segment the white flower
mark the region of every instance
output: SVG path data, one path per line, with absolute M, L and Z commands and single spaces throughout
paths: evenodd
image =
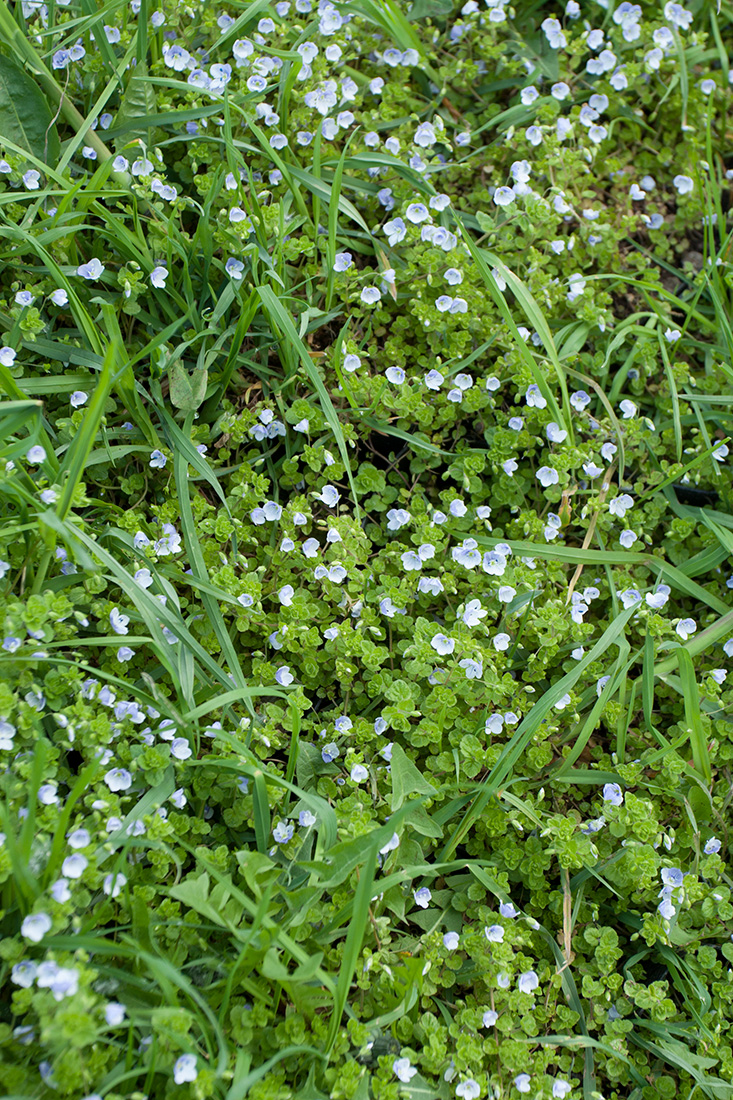
M 403 1057 L 393 1061 L 393 1071 L 400 1081 L 405 1083 L 409 1083 L 412 1077 L 418 1072 L 416 1068 L 411 1065 L 409 1058 Z
M 52 926 L 52 921 L 48 914 L 42 912 L 38 912 L 25 917 L 21 925 L 21 935 L 27 939 L 34 943 L 39 943 L 50 930 Z
M 680 330 L 668 327 L 665 331 L 664 335 L 668 343 L 673 343 L 679 340 L 681 336 Z
M 453 653 L 455 648 L 455 640 L 442 633 L 438 633 L 431 639 L 431 646 L 441 655 L 448 655 Z
M 129 633 L 128 626 L 130 620 L 128 616 L 121 613 L 118 608 L 113 608 L 109 615 L 110 624 L 115 633 L 121 635 L 125 635 Z
M 449 932 L 443 935 L 443 943 L 445 948 L 450 951 L 456 950 L 459 946 L 460 938 L 459 934 L 455 932 Z
M 196 1056 L 192 1054 L 185 1054 L 180 1056 L 174 1064 L 173 1073 L 174 1080 L 177 1085 L 195 1081 L 198 1075 L 197 1063 Z
M 555 443 L 560 443 L 564 442 L 568 434 L 565 429 L 560 429 L 559 425 L 553 421 L 546 426 L 546 434 L 549 441 Z
M 225 268 L 226 271 L 229 276 L 236 281 L 241 280 L 243 276 L 244 267 L 244 263 L 233 258 L 229 258 L 226 263 Z
M 538 976 L 535 971 L 531 970 L 520 974 L 518 981 L 518 988 L 520 992 L 530 994 L 539 987 L 539 982 Z
M 677 3 L 672 0 L 665 4 L 664 12 L 665 18 L 683 30 L 689 29 L 692 21 L 692 13 Z
M 62 875 L 69 879 L 79 879 L 90 862 L 82 853 L 75 853 L 65 858 L 62 865 Z
M 430 214 L 427 208 L 423 203 L 418 202 L 409 204 L 404 214 L 408 220 L 414 224 L 418 224 L 430 218 Z
M 546 407 L 547 403 L 546 399 L 543 397 L 537 384 L 533 383 L 528 388 L 525 395 L 525 401 L 528 406 L 542 409 Z
M 619 784 L 613 783 L 606 783 L 603 788 L 603 800 L 613 805 L 621 805 L 623 802 L 623 793 Z
M 680 174 L 674 177 L 673 184 L 681 196 L 689 193 L 694 189 L 694 181 L 688 176 Z
M 609 502 L 609 513 L 622 519 L 628 511 L 633 507 L 634 503 L 633 499 L 628 493 L 624 493 L 614 498 Z
M 110 770 L 104 775 L 104 780 L 110 791 L 115 792 L 128 790 L 132 784 L 132 775 L 128 770 L 118 767 Z
M 394 850 L 400 845 L 400 839 L 398 834 L 394 833 L 390 840 L 380 849 L 380 854 L 385 855 Z
M 456 1087 L 456 1095 L 463 1100 L 478 1100 L 481 1094 L 481 1090 L 479 1084 L 473 1079 L 469 1078 Z
M 478 626 L 480 622 L 488 613 L 486 609 L 482 608 L 480 600 L 475 599 L 468 602 L 464 609 L 462 617 L 465 624 L 470 627 Z
M 557 471 L 550 467 L 546 466 L 542 466 L 536 473 L 536 478 L 539 480 L 543 487 L 548 487 L 559 483 L 559 475 Z
M 668 601 L 672 589 L 668 586 L 660 583 L 657 587 L 654 593 L 648 593 L 645 597 L 645 601 L 650 608 L 657 609 L 661 609 Z
M 101 263 L 99 259 L 95 257 L 85 264 L 78 265 L 77 274 L 82 277 L 90 281 L 98 280 L 104 272 L 106 268 Z
M 568 280 L 569 288 L 568 292 L 566 296 L 568 301 L 573 301 L 579 296 L 583 294 L 585 287 L 585 281 L 583 277 L 580 273 L 575 273 L 570 275 Z
M 684 640 L 697 631 L 697 625 L 693 619 L 689 618 L 686 618 L 679 621 L 676 627 L 676 633 Z
M 415 902 L 419 907 L 424 909 L 428 908 L 430 902 L 432 897 L 431 890 L 427 887 L 422 887 L 415 891 L 414 892 L 414 898 Z
M 295 590 L 292 585 L 287 584 L 278 591 L 278 598 L 283 606 L 291 606 Z
M 630 419 L 636 416 L 638 408 L 634 402 L 628 399 L 625 399 L 620 402 L 619 408 L 623 415 L 623 419 Z
M 273 838 L 276 843 L 283 844 L 288 842 L 294 836 L 294 823 L 286 823 L 281 821 L 277 823 L 273 829 Z
M 495 636 L 492 641 L 495 649 L 500 652 L 506 651 L 511 643 L 511 637 L 506 633 L 501 632 Z
M 531 1086 L 531 1079 L 530 1075 L 526 1073 L 523 1073 L 514 1078 L 514 1085 L 520 1093 L 529 1093 Z
M 165 288 L 165 283 L 169 273 L 167 268 L 163 266 L 156 266 L 152 271 L 150 275 L 150 281 L 153 286 L 158 289 L 162 289 Z
M 150 468 L 157 469 L 163 469 L 167 463 L 167 457 L 158 449 L 154 449 L 150 455 L 149 464 Z
M 492 199 L 497 206 L 504 207 L 511 205 L 515 200 L 516 196 L 515 191 L 510 187 L 502 186 L 497 188 Z

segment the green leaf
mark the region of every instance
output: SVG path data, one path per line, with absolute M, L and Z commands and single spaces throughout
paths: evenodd
M 392 795 L 391 807 L 393 811 L 399 808 L 406 801 L 410 794 L 420 795 L 425 794 L 434 796 L 436 791 L 432 784 L 426 779 L 398 744 L 394 744 L 391 761 Z
M 59 158 L 60 148 L 58 135 L 51 111 L 43 94 L 33 79 L 10 57 L 3 55 L 0 66 L 0 139 L 8 140 L 25 149 L 41 162 L 54 166 Z
M 436 1100 L 436 1098 L 447 1098 L 450 1094 L 447 1085 L 442 1082 L 436 1086 L 430 1084 L 417 1072 L 408 1083 L 401 1083 L 399 1087 L 400 1095 L 410 1098 L 410 1100 Z
M 157 103 L 155 91 L 148 77 L 147 65 L 139 64 L 130 80 L 115 118 L 116 128 L 120 129 L 124 128 L 126 141 L 128 142 L 138 139 L 146 140 L 149 145 L 149 133 L 154 117 L 157 113 Z
M 407 13 L 407 19 L 412 22 L 429 18 L 435 19 L 449 15 L 451 13 L 453 6 L 452 0 L 415 0 Z
M 186 412 L 195 412 L 205 399 L 208 376 L 207 369 L 196 369 L 189 373 L 186 368 L 180 361 L 175 361 L 168 370 L 170 400 L 175 407 Z

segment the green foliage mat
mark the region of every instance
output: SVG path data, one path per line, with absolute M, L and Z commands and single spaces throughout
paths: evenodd
M 19 0 L 0 9 L 0 1091 L 12 1099 L 509 1100 L 733 1100 L 733 955 L 730 859 L 733 494 L 730 483 L 733 273 L 729 225 L 732 10 L 726 2 L 581 4 L 372 0 L 256 2 Z

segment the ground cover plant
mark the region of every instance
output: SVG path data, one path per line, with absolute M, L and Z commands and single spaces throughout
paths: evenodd
M 733 916 L 730 861 L 733 494 L 731 490 L 733 269 L 729 226 L 732 8 L 724 3 L 518 3 L 436 0 L 226 2 L 23 0 L 0 7 L 0 1082 L 8 1097 L 424 1100 L 733 1098 Z

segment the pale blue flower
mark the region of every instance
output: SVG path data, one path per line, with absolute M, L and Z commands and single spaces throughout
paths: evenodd
M 418 224 L 430 218 L 430 214 L 424 203 L 416 202 L 408 205 L 405 212 L 405 217 L 414 224 Z
M 531 994 L 539 987 L 539 979 L 537 973 L 533 970 L 520 974 L 518 981 L 518 988 L 521 993 Z
M 50 930 L 52 926 L 52 921 L 48 914 L 44 912 L 38 912 L 26 916 L 22 922 L 20 931 L 22 936 L 34 943 L 39 943 Z
M 400 1081 L 404 1083 L 409 1083 L 413 1076 L 418 1072 L 416 1068 L 411 1065 L 409 1058 L 403 1057 L 393 1061 L 393 1071 Z
M 559 483 L 559 475 L 557 471 L 551 467 L 543 466 L 536 472 L 536 477 L 544 487 L 548 487 Z
M 173 1070 L 173 1075 L 175 1084 L 179 1085 L 195 1081 L 198 1075 L 197 1063 L 196 1056 L 190 1053 L 181 1055 L 175 1062 Z
M 121 635 L 129 634 L 128 625 L 130 620 L 128 616 L 121 613 L 118 608 L 113 608 L 109 615 L 110 624 L 114 632 Z
M 317 498 L 323 502 L 327 507 L 334 508 L 340 499 L 340 494 L 334 485 L 327 484 L 323 488 L 320 494 L 316 494 Z
M 463 1100 L 478 1100 L 481 1094 L 481 1088 L 476 1080 L 468 1078 L 456 1087 L 456 1095 Z
M 431 639 L 431 646 L 441 655 L 448 655 L 453 653 L 455 648 L 455 640 L 442 633 L 438 633 Z
M 612 804 L 613 805 L 621 805 L 623 802 L 623 793 L 619 784 L 615 783 L 606 783 L 603 788 L 603 800 Z
M 156 449 L 151 452 L 149 463 L 150 468 L 159 469 L 163 469 L 167 463 L 167 458 L 160 450 Z
M 683 885 L 684 878 L 684 874 L 680 869 L 672 867 L 673 868 L 663 868 L 660 873 L 661 880 L 665 887 L 678 888 Z
M 242 280 L 244 268 L 244 263 L 234 258 L 229 258 L 226 263 L 225 268 L 226 271 L 229 276 L 236 281 Z
M 295 827 L 293 823 L 285 823 L 281 821 L 277 823 L 273 829 L 273 838 L 277 844 L 281 844 L 288 843 L 293 836 Z
M 454 932 L 449 932 L 443 935 L 443 944 L 446 950 L 453 951 L 459 948 L 460 937 L 458 933 Z
M 89 863 L 88 859 L 82 854 L 77 852 L 72 855 L 65 858 L 62 864 L 62 873 L 66 878 L 74 880 L 80 878 Z
M 110 770 L 104 775 L 104 780 L 109 790 L 115 793 L 128 790 L 132 785 L 132 774 L 126 769 L 117 767 Z
M 22 988 L 31 988 L 36 978 L 37 972 L 37 964 L 30 960 L 24 960 L 12 966 L 11 975 L 11 981 Z M 36 939 L 31 936 L 32 942 L 38 942 L 42 937 L 42 935 Z M 45 916 L 45 914 L 37 914 L 35 916 Z M 50 928 L 50 918 L 46 918 L 49 920 L 49 930 Z
M 493 200 L 496 205 L 502 207 L 506 207 L 514 203 L 516 196 L 514 191 L 511 187 L 501 186 L 496 189 L 493 196 Z
M 153 286 L 158 289 L 164 289 L 169 272 L 165 266 L 159 265 L 153 269 L 150 275 L 150 281 Z
M 688 618 L 678 621 L 676 628 L 676 632 L 685 642 L 697 629 L 697 625 L 694 619 Z

